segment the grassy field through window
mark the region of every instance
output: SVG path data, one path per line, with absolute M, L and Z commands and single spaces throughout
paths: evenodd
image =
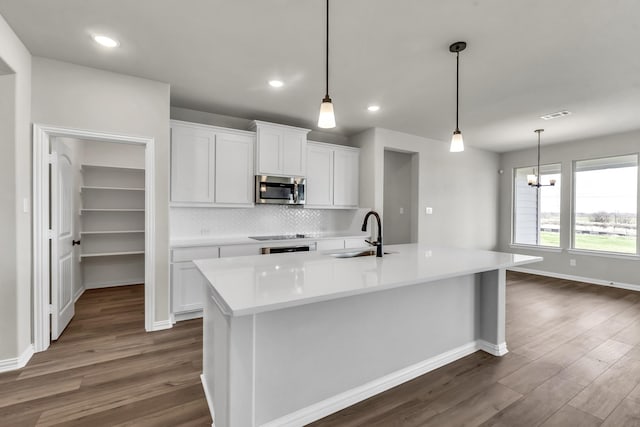
M 636 236 L 599 235 L 581 234 L 575 234 L 575 248 L 580 249 L 631 254 L 636 254 Z M 559 246 L 559 233 L 551 232 L 540 232 L 540 244 L 544 246 Z

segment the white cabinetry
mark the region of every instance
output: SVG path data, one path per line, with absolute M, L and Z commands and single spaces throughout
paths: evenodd
M 357 208 L 359 195 L 359 149 L 309 141 L 307 150 L 308 162 L 307 187 L 307 199 L 306 206 L 316 208 Z
M 186 248 L 177 248 L 172 250 L 171 281 L 171 305 L 175 320 L 184 320 L 202 316 L 203 301 L 205 292 L 206 281 L 192 261 L 195 259 L 214 258 L 218 258 L 218 247 L 190 247 Z
M 253 178 L 255 137 L 253 133 L 183 122 L 171 121 L 172 138 L 171 145 L 171 206 L 211 206 L 222 207 L 253 206 Z
M 81 211 L 81 253 L 83 282 L 84 288 L 95 288 L 144 282 L 145 218 L 145 169 L 83 164 L 81 194 L 82 206 Z
M 307 134 L 310 130 L 258 121 L 254 121 L 252 125 L 256 131 L 256 175 L 292 176 L 303 177 L 307 175 Z

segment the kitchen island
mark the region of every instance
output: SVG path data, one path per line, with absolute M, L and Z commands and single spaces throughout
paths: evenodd
M 216 427 L 255 426 L 301 426 L 479 350 L 500 356 L 507 352 L 505 337 L 505 270 L 510 267 L 541 261 L 539 257 L 475 250 L 430 247 L 418 244 L 385 246 L 389 254 L 380 259 L 374 256 L 342 258 L 333 254 L 318 252 L 201 260 L 194 262 L 208 282 L 204 312 L 203 385 Z

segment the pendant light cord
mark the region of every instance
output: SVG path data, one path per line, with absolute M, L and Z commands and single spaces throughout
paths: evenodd
M 456 131 L 459 131 L 459 118 L 458 120 L 459 112 L 459 52 L 457 52 L 456 55 Z
M 537 129 L 538 139 L 538 147 L 537 168 L 537 184 L 540 184 L 540 133 L 542 133 L 538 130 Z
M 329 95 L 329 89 L 328 91 L 329 83 L 329 0 L 326 0 L 326 96 L 328 99 Z

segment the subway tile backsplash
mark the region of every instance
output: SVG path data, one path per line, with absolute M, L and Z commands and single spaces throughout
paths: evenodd
M 332 209 L 309 209 L 300 207 L 277 205 L 279 206 L 257 206 L 253 208 L 170 208 L 170 234 L 172 239 L 178 239 L 209 236 L 214 237 L 261 235 L 298 233 L 346 232 L 359 231 L 367 209 L 336 210 Z

